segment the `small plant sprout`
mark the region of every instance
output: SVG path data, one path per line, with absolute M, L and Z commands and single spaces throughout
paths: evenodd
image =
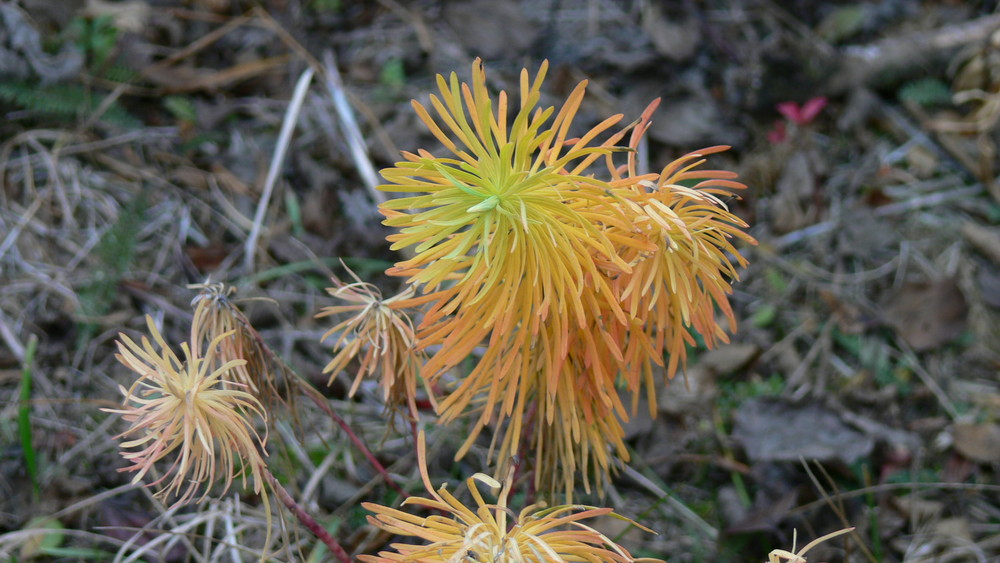
M 825 535 L 810 542 L 799 551 L 795 553 L 795 547 L 797 536 L 797 531 L 793 530 L 793 545 L 791 551 L 779 549 L 772 550 L 768 556 L 768 563 L 807 563 L 805 555 L 808 551 L 820 544 L 833 538 L 852 531 L 856 528 L 850 527 Z
M 121 444 L 123 450 L 142 447 L 139 451 L 123 451 L 122 456 L 134 464 L 121 471 L 136 471 L 133 482 L 142 480 L 156 462 L 176 452 L 177 457 L 165 474 L 148 485 L 155 486 L 167 481 L 157 494 L 162 500 L 174 494 L 178 505 L 192 500 L 203 487 L 199 500 L 206 497 L 212 484 L 221 476 L 226 491 L 235 477 L 251 476 L 255 493 L 262 490 L 263 447 L 266 442 L 254 429 L 251 416 L 267 419 L 261 403 L 231 379 L 232 370 L 246 361 L 234 359 L 218 366 L 216 352 L 219 343 L 229 334 L 220 335 L 212 342 L 204 357 L 196 356 L 187 343 L 182 344 L 183 362 L 168 346 L 148 315 L 147 324 L 150 334 L 160 351 L 144 336 L 141 340 L 141 346 L 124 334 L 119 335 L 117 360 L 140 375 L 129 389 L 121 388 L 125 404 L 124 409 L 105 409 L 120 416 L 131 425 L 121 436 L 138 436 Z

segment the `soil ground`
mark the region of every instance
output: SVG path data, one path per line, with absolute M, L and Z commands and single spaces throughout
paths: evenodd
M 627 426 L 634 461 L 613 480 L 604 499 L 584 496 L 582 503 L 609 506 L 657 532 L 650 535 L 611 519 L 597 523 L 635 555 L 683 561 L 765 561 L 768 554 L 849 526 L 856 531 L 810 550 L 810 561 L 997 561 L 1000 555 L 1000 187 L 997 183 L 997 125 L 1000 120 L 1000 11 L 986 1 L 566 0 L 523 1 L 175 0 L 23 0 L 0 5 L 0 444 L 0 556 L 15 560 L 231 561 L 258 557 L 265 525 L 259 497 L 245 492 L 170 511 L 123 475 L 116 435 L 124 429 L 119 418 L 100 409 L 117 407 L 133 376 L 113 358 L 118 333 L 139 334 L 152 314 L 170 343 L 184 340 L 191 318 L 192 285 L 209 279 L 238 287 L 240 304 L 267 344 L 316 387 L 408 491 L 422 492 L 406 423 L 387 431 L 378 384 L 366 382 L 352 399 L 346 374 L 329 387 L 322 371 L 332 351 L 319 340 L 331 324 L 312 315 L 335 302 L 325 293 L 331 274 L 346 276 L 341 261 L 391 295 L 401 284 L 382 272 L 396 260 L 375 210 L 372 171 L 392 165 L 401 151 L 437 147 L 409 105 L 435 91 L 434 75 L 454 72 L 466 80 L 473 59 L 483 57 L 492 89 L 516 90 L 519 71 L 550 61 L 545 103 L 558 104 L 581 79 L 590 82 L 577 122 L 586 127 L 615 112 L 634 120 L 651 99 L 662 97 L 646 146 L 652 167 L 704 146 L 727 144 L 733 149 L 711 158 L 710 167 L 737 171 L 749 188 L 731 205 L 760 244 L 739 249 L 749 261 L 731 299 L 741 326 L 729 343 L 714 350 L 694 349 L 684 377 L 663 388 L 656 419 L 639 413 Z M 367 524 L 360 502 L 397 500 L 327 414 L 300 396 L 292 416 L 273 422 L 269 464 L 294 497 L 352 553 L 375 553 L 394 540 Z M 488 441 L 458 463 L 451 461 L 467 427 L 439 427 L 428 414 L 431 480 L 454 487 L 485 466 Z M 329 560 L 313 537 L 285 513 L 278 560 Z M 290 138 L 280 132 L 298 81 L 308 67 L 318 71 L 303 97 Z M 269 180 L 274 154 L 286 154 Z

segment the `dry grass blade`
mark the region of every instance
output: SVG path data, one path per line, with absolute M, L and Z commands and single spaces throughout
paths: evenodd
M 370 160 L 364 138 L 359 128 L 345 91 L 343 83 L 332 50 L 326 49 L 323 60 L 326 80 L 326 86 L 331 98 L 332 103 L 339 119 L 338 123 L 341 131 L 347 142 L 352 160 L 376 206 L 380 205 L 385 202 L 385 195 L 376 189 L 379 182 L 375 169 Z
M 872 563 L 878 563 L 879 559 L 875 555 L 869 547 L 855 530 L 855 527 L 849 525 L 842 499 L 840 496 L 831 496 L 820 482 L 804 458 L 799 461 L 807 473 L 814 486 L 828 506 L 837 516 L 841 523 L 846 528 L 835 534 L 850 532 L 855 536 L 856 544 L 860 547 L 866 558 Z M 836 489 L 836 484 L 830 476 L 820 464 L 816 461 L 816 466 L 824 475 L 832 486 Z M 812 542 L 806 547 L 810 547 L 817 542 Z
M 247 273 L 253 273 L 257 242 L 261 234 L 265 217 L 271 196 L 283 163 L 286 152 L 291 142 L 291 138 L 310 84 L 314 73 L 312 67 L 307 67 L 300 76 L 297 82 L 287 109 L 271 161 L 261 196 L 254 216 L 253 225 L 244 245 L 244 265 Z
M 769 563 L 779 563 L 784 560 L 790 563 L 806 563 L 805 554 L 813 548 L 820 544 L 840 535 L 851 532 L 855 529 L 854 528 L 847 528 L 827 534 L 810 542 L 800 550 L 796 551 L 795 545 L 797 532 L 793 532 L 793 546 L 791 551 L 780 549 L 772 550 L 769 554 Z

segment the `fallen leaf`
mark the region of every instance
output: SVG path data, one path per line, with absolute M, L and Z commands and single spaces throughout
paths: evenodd
M 756 344 L 726 344 L 705 353 L 699 358 L 698 364 L 712 371 L 717 375 L 725 375 L 733 373 L 744 368 L 757 358 L 761 351 Z
M 45 516 L 41 516 L 29 520 L 22 529 L 22 531 L 47 529 L 52 531 L 44 533 L 33 534 L 21 545 L 20 552 L 20 558 L 25 560 L 34 558 L 45 554 L 48 549 L 59 547 L 63 543 L 64 534 L 60 531 L 65 528 L 59 520 Z
M 921 498 L 918 493 L 910 493 L 897 497 L 891 496 L 887 497 L 888 501 L 894 506 L 899 513 L 912 521 L 917 523 L 937 520 L 946 508 L 943 502 Z
M 117 29 L 128 32 L 137 33 L 142 32 L 149 20 L 151 13 L 151 6 L 143 0 L 129 0 L 121 2 L 112 2 L 104 0 L 87 0 L 87 4 L 83 12 L 86 17 L 94 18 L 109 16 Z
M 1000 425 L 992 423 L 960 423 L 955 425 L 953 432 L 954 447 L 957 452 L 967 459 L 979 463 L 995 463 L 1000 462 Z
M 981 297 L 984 303 L 993 308 L 1000 309 L 1000 272 L 992 270 L 986 270 L 984 267 L 977 276 L 977 281 Z
M 812 203 L 812 197 L 816 190 L 817 181 L 809 154 L 800 150 L 790 156 L 776 183 L 776 193 L 771 201 L 773 225 L 776 233 L 785 233 L 797 230 L 816 222 L 818 218 L 818 211 Z
M 669 145 L 682 147 L 701 146 L 718 143 L 731 144 L 738 144 L 742 135 L 736 128 L 729 125 L 717 102 L 705 96 L 692 96 L 685 98 L 676 98 L 660 108 L 650 126 L 648 134 L 651 138 Z
M 966 301 L 957 283 L 953 278 L 927 282 L 912 282 L 905 285 L 883 302 L 882 313 L 884 319 L 908 345 L 917 351 L 926 351 L 940 346 L 956 338 L 966 327 L 968 308 Z
M 972 222 L 966 222 L 961 229 L 962 234 L 965 238 L 974 248 L 992 261 L 995 265 L 1000 265 L 1000 229 L 985 227 Z
M 941 472 L 941 481 L 948 483 L 959 483 L 964 482 L 977 471 L 977 465 L 971 461 L 957 453 L 953 452 L 945 462 Z
M 216 269 L 229 254 L 231 250 L 223 244 L 217 242 L 205 247 L 188 244 L 184 249 L 189 259 L 198 271 L 204 273 L 210 272 Z
M 844 300 L 838 295 L 830 290 L 820 289 L 818 295 L 830 310 L 838 328 L 843 333 L 849 335 L 857 335 L 864 333 L 865 325 L 861 310 L 856 306 Z
M 838 460 L 848 465 L 870 454 L 874 446 L 874 439 L 850 427 L 833 411 L 817 403 L 792 404 L 772 397 L 755 397 L 744 402 L 734 414 L 733 438 L 742 444 L 748 458 L 754 462 L 797 461 L 801 458 L 823 461 Z
M 866 23 L 872 19 L 873 8 L 865 4 L 849 4 L 844 6 L 838 7 L 827 14 L 817 27 L 816 32 L 827 41 L 834 43 L 849 38 L 863 30 Z
M 490 59 L 525 51 L 535 42 L 541 32 L 541 27 L 526 16 L 524 12 L 514 3 L 498 2 L 491 0 L 474 0 L 470 2 L 450 2 L 444 4 L 444 19 L 452 28 L 465 48 L 486 59 Z
M 791 509 L 795 507 L 798 499 L 798 488 L 792 488 L 776 499 L 769 499 L 763 503 L 759 498 L 743 518 L 726 528 L 725 532 L 728 534 L 745 533 L 776 530 L 778 525 L 788 514 Z
M 233 194 L 246 195 L 250 195 L 252 192 L 251 188 L 233 172 L 221 164 L 217 163 L 213 163 L 211 167 L 212 172 L 221 187 Z
M 142 547 L 157 539 L 158 535 L 164 532 L 153 529 L 146 529 L 156 516 L 152 513 L 126 508 L 124 502 L 119 499 L 109 499 L 102 502 L 96 516 L 96 528 L 102 534 L 119 540 L 132 542 L 135 547 Z M 189 555 L 187 548 L 183 542 L 177 542 L 168 548 L 161 545 L 159 549 L 148 554 L 154 560 L 169 563 L 184 561 Z
M 906 154 L 906 160 L 910 171 L 917 177 L 922 179 L 931 177 L 935 173 L 939 171 L 940 165 L 937 155 L 927 148 L 921 145 L 914 145 Z
M 661 387 L 657 395 L 658 412 L 673 415 L 681 415 L 704 411 L 705 404 L 717 395 L 716 372 L 701 365 L 697 364 L 688 368 L 667 385 Z
M 687 19 L 680 19 L 668 16 L 661 5 L 654 3 L 647 3 L 643 9 L 641 22 L 643 29 L 649 37 L 656 51 L 667 59 L 677 62 L 684 61 L 692 57 L 698 50 L 701 40 L 701 34 L 697 22 Z

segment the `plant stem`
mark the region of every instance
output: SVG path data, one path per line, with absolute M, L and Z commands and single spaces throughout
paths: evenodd
M 322 396 L 316 389 L 305 383 L 304 382 L 301 386 L 309 397 L 329 416 L 341 427 L 357 450 L 361 452 L 372 466 L 384 480 L 386 484 L 400 494 L 403 499 L 410 497 L 391 477 L 387 471 L 349 426 L 344 419 L 339 416 L 326 402 Z
M 358 449 L 388 485 L 404 498 L 410 497 L 400 486 L 396 484 L 382 464 L 378 461 L 367 447 L 342 418 L 334 412 L 320 392 L 302 378 L 268 346 L 259 333 L 251 326 L 249 321 L 238 308 L 233 307 L 234 313 L 250 334 L 260 346 L 261 350 L 283 369 L 286 376 L 292 378 L 307 396 L 344 430 L 352 444 Z
M 33 442 L 32 434 L 30 405 L 32 381 L 32 368 L 38 340 L 36 335 L 32 334 L 29 340 L 23 363 L 20 390 L 20 401 L 18 409 L 18 429 L 26 468 L 32 484 L 32 500 L 37 503 L 40 495 L 40 484 L 36 453 Z
M 264 473 L 272 489 L 280 500 L 305 527 L 327 546 L 327 547 L 340 563 L 351 563 L 350 557 L 336 539 L 303 509 L 277 480 L 271 472 L 265 468 Z

